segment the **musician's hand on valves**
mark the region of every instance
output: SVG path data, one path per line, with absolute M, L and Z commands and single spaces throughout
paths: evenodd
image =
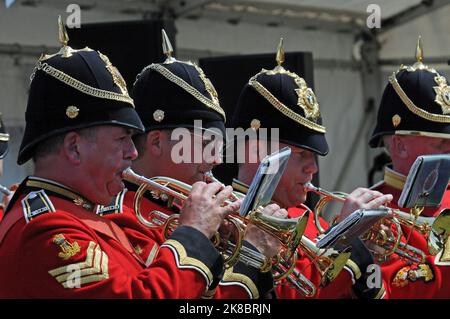
M 391 194 L 383 194 L 377 191 L 372 190 L 365 188 L 358 188 L 349 194 L 345 201 L 340 214 L 337 219 L 338 222 L 342 220 L 356 210 L 361 209 L 374 209 L 379 208 L 384 205 L 392 201 L 393 197 Z
M 247 228 L 246 233 L 244 239 L 254 246 L 262 253 L 267 257 L 272 257 L 278 254 L 281 249 L 281 242 L 276 238 L 265 231 L 250 223 Z M 288 215 L 286 209 L 282 209 L 276 204 L 270 204 L 265 207 L 262 214 L 285 219 Z
M 226 203 L 225 202 L 230 196 L 233 190 L 231 186 L 224 187 L 221 183 L 217 182 L 207 184 L 203 182 L 197 182 L 192 185 L 192 189 L 190 194 L 181 210 L 179 221 L 180 225 L 190 226 L 198 230 L 210 239 L 218 229 L 224 218 L 229 214 L 240 208 L 241 201 Z

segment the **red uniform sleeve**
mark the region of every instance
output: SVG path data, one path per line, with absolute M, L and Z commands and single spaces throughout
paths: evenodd
M 27 224 L 17 223 L 10 231 L 10 236 L 20 236 L 15 255 L 5 254 L 2 264 L 11 263 L 7 266 L 15 270 L 15 275 L 2 278 L 2 292 L 12 289 L 10 297 L 59 298 L 199 298 L 207 288 L 222 273 L 223 261 L 207 237 L 190 227 L 180 227 L 160 248 L 152 264 L 148 267 L 143 266 L 118 242 L 98 234 L 75 218 L 62 211 L 57 211 L 40 216 Z M 2 245 L 7 245 L 9 240 L 5 239 Z

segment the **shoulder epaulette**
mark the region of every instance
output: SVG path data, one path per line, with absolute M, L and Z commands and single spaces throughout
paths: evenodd
M 26 222 L 29 223 L 33 219 L 40 215 L 47 213 L 54 212 L 56 211 L 51 201 L 43 189 L 38 191 L 34 191 L 29 193 L 26 197 L 22 199 L 21 204 L 22 202 L 23 211 Z
M 123 208 L 123 200 L 127 189 L 125 189 L 115 196 L 110 204 L 106 206 L 102 205 L 97 205 L 96 210 L 96 214 L 101 216 L 111 214 L 118 213 L 122 213 L 123 211 L 122 206 Z

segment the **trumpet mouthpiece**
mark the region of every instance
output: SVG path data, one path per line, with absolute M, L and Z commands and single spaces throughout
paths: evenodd
M 125 169 L 122 173 L 122 178 L 126 178 L 130 176 L 130 174 L 131 168 L 129 167 Z
M 314 185 L 310 182 L 308 182 L 304 184 L 304 188 L 305 192 L 313 191 L 315 189 Z

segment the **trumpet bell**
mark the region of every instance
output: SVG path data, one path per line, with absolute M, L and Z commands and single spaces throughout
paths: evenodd
M 428 250 L 431 255 L 436 255 L 444 248 L 444 244 L 450 235 L 450 209 L 443 209 L 440 213 L 435 219 L 431 226 L 431 230 L 429 234 L 428 241 Z
M 343 269 L 349 259 L 351 255 L 351 251 L 345 251 L 333 256 L 329 256 L 328 259 L 332 262 L 330 262 L 328 267 L 325 268 L 323 273 L 321 285 L 325 286 L 335 280 L 340 273 Z M 321 262 L 323 263 L 327 262 L 326 260 Z

